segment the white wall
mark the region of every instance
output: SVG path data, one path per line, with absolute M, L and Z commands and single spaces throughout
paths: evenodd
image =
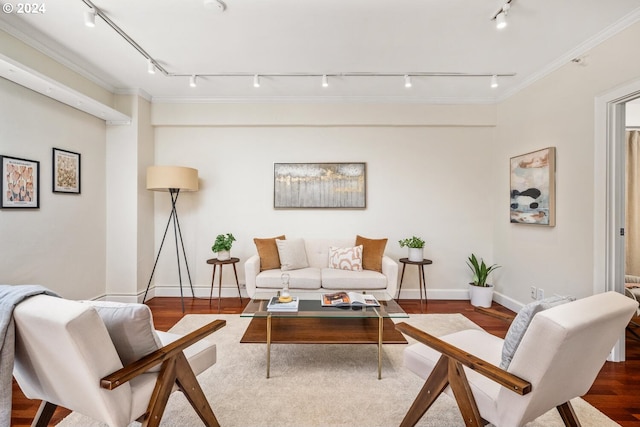
M 374 238 L 388 237 L 387 254 L 397 259 L 406 256 L 406 249 L 399 248 L 398 239 L 415 235 L 421 236 L 427 241 L 425 256 L 435 262 L 427 268 L 428 289 L 441 289 L 439 297 L 465 297 L 469 274 L 464 261 L 471 251 L 492 258 L 492 202 L 491 198 L 494 130 L 493 126 L 347 126 L 323 126 L 317 124 L 340 117 L 341 122 L 365 121 L 377 117 L 378 122 L 391 123 L 405 116 L 386 105 L 376 107 L 368 106 L 365 112 L 352 106 L 332 106 L 328 115 L 308 114 L 307 120 L 315 125 L 237 126 L 157 126 L 155 134 L 156 164 L 173 164 L 198 168 L 201 181 L 200 192 L 181 194 L 178 209 L 194 284 L 207 294 L 211 281 L 211 268 L 205 261 L 214 255 L 210 249 L 216 234 L 232 232 L 238 240 L 233 246 L 232 255 L 240 258 L 239 270 L 240 282 L 244 281 L 242 262 L 255 253 L 253 237 L 269 237 L 284 233 L 289 237 L 337 237 L 361 235 Z M 363 210 L 273 210 L 273 162 L 344 162 L 367 162 L 367 208 Z M 173 237 L 167 239 L 157 271 L 156 284 L 161 287 L 174 286 L 178 281 Z M 156 248 L 161 239 L 170 209 L 169 196 L 160 192 L 156 197 Z M 458 115 L 458 123 L 484 116 L 481 122 L 492 124 L 494 107 L 478 106 Z M 243 120 L 263 123 L 272 106 L 247 106 Z M 409 268 L 406 274 L 403 292 L 413 289 L 417 295 L 416 268 Z M 235 288 L 232 271 L 229 266 L 225 271 L 224 283 L 230 291 Z M 172 114 L 161 120 L 180 122 L 180 108 L 171 105 Z M 318 112 L 315 106 L 295 108 L 297 122 L 305 108 Z M 421 117 L 413 122 L 432 120 L 445 122 L 449 119 Z M 380 119 L 380 111 L 385 111 L 388 116 Z M 219 121 L 221 116 L 217 115 L 210 121 Z
M 0 78 L 0 154 L 40 161 L 40 209 L 0 209 L 0 283 L 13 284 L 39 283 L 68 298 L 92 298 L 105 295 L 105 125 L 103 121 Z M 52 147 L 81 153 L 81 195 L 56 194 L 52 192 Z
M 640 39 L 640 22 L 590 50 L 586 67 L 570 63 L 500 104 L 498 110 L 496 169 L 503 165 L 504 173 L 499 174 L 493 193 L 496 200 L 494 247 L 495 261 L 504 266 L 498 290 L 510 298 L 520 302 L 529 302 L 529 285 L 545 289 L 547 296 L 554 294 L 572 294 L 580 298 L 594 292 L 594 164 L 604 164 L 607 159 L 594 157 L 594 146 L 605 141 L 594 141 L 595 120 L 594 115 L 595 98 L 600 94 L 640 76 L 640 56 L 629 53 Z M 508 216 L 508 161 L 510 157 L 549 146 L 557 146 L 556 227 L 550 228 L 526 225 L 510 224 Z

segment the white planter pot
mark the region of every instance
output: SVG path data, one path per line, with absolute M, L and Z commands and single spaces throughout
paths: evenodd
M 491 285 L 484 287 L 469 285 L 470 303 L 474 306 L 487 308 L 491 307 L 492 302 L 493 290 L 493 286 Z
M 225 261 L 223 260 L 228 260 L 231 258 L 230 251 L 221 251 L 217 253 L 217 256 L 218 260 Z
M 424 258 L 424 248 L 408 248 L 408 257 L 409 261 L 418 262 L 422 262 Z

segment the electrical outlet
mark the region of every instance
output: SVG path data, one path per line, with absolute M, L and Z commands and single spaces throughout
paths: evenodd
M 537 299 L 540 300 L 544 299 L 544 290 L 540 288 L 538 288 L 537 291 Z
M 537 292 L 538 292 L 536 287 L 535 286 L 531 286 L 530 289 L 530 294 L 531 298 L 535 300 L 537 297 Z

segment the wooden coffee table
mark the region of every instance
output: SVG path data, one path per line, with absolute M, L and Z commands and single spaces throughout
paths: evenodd
M 378 348 L 378 378 L 381 379 L 382 357 L 382 344 L 407 344 L 406 338 L 396 329 L 392 318 L 405 318 L 409 317 L 395 301 L 392 297 L 383 292 L 373 293 L 380 303 L 380 307 L 369 307 L 356 310 L 348 308 L 322 307 L 320 301 L 321 293 L 292 293 L 300 299 L 298 312 L 267 312 L 267 302 L 277 292 L 256 294 L 240 316 L 253 318 L 241 340 L 241 343 L 266 343 L 267 359 L 267 379 L 270 375 L 271 344 L 376 344 Z

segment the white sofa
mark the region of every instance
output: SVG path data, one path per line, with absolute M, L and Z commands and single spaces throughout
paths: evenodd
M 352 271 L 328 268 L 329 262 L 329 247 L 355 247 L 355 237 L 347 239 L 304 239 L 307 260 L 310 267 L 286 271 L 290 276 L 290 289 L 297 291 L 319 291 L 346 290 L 369 291 L 386 291 L 391 297 L 395 297 L 398 281 L 398 263 L 386 255 L 382 257 L 382 272 L 368 270 Z M 258 291 L 274 291 L 282 288 L 281 276 L 283 272 L 280 268 L 260 271 L 260 258 L 256 253 L 245 262 L 245 271 L 246 287 L 249 297 L 253 297 Z

